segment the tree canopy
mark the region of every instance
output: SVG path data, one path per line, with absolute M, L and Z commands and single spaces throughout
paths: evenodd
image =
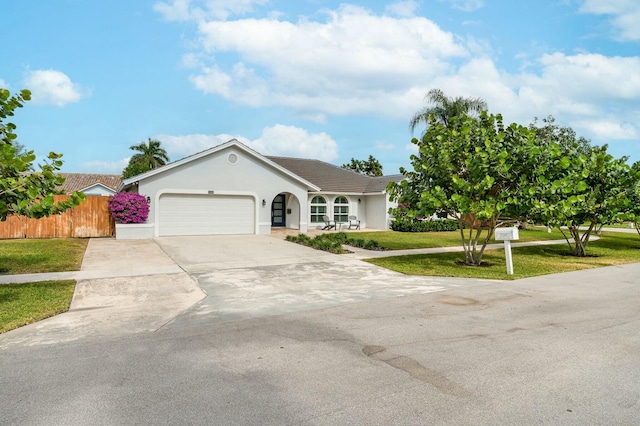
M 410 217 L 426 217 L 442 210 L 458 221 L 461 239 L 465 252 L 465 264 L 480 265 L 486 244 L 492 239 L 494 229 L 503 223 L 505 218 L 521 215 L 518 197 L 514 196 L 526 185 L 530 170 L 536 162 L 535 134 L 527 128 L 516 124 L 505 126 L 500 115 L 491 115 L 483 111 L 477 119 L 463 114 L 454 117 L 446 124 L 439 122 L 435 115 L 430 116 L 427 130 L 421 139 L 414 138 L 411 142 L 418 146 L 419 153 L 411 156 L 413 171 L 401 170 L 406 179 L 398 183 L 391 183 L 388 188 L 393 196 L 403 207 L 404 212 Z M 482 229 L 488 230 L 481 242 L 480 240 Z
M 358 160 L 352 157 L 350 163 L 344 164 L 340 167 L 342 168 L 349 169 L 361 174 L 374 177 L 379 176 L 383 176 L 383 167 L 377 159 L 370 154 L 367 160 Z
M 38 218 L 60 213 L 67 209 L 78 205 L 85 197 L 83 193 L 77 192 L 73 193 L 67 201 L 55 202 L 53 195 L 59 193 L 58 187 L 62 185 L 65 179 L 56 173 L 62 166 L 61 154 L 50 152 L 43 164 L 38 165 L 39 170 L 35 170 L 33 164 L 36 158 L 33 150 L 27 151 L 17 143 L 16 125 L 5 120 L 14 115 L 16 109 L 22 108 L 25 102 L 30 100 L 31 96 L 30 91 L 24 89 L 18 94 L 12 96 L 8 90 L 0 88 L 0 220 L 4 221 L 9 215 L 22 215 L 33 218 Z
M 505 127 L 500 115 L 490 115 L 484 110 L 478 118 L 462 114 L 451 117 L 446 123 L 435 115 L 430 115 L 427 128 L 421 139 L 413 139 L 419 150 L 418 155 L 411 155 L 413 171 L 400 170 L 407 177 L 403 182 L 389 184 L 390 193 L 399 204 L 396 213 L 414 217 L 427 217 L 442 210 L 458 221 L 467 264 L 479 265 L 486 245 L 498 225 L 511 221 L 524 220 L 560 228 L 573 254 L 577 256 L 586 256 L 586 250 L 593 231 L 606 224 L 630 220 L 637 223 L 640 219 L 640 162 L 630 168 L 626 163 L 627 157 L 616 159 L 607 152 L 607 146 L 592 146 L 587 139 L 577 136 L 573 128 L 558 126 L 550 115 L 539 124 L 537 119 L 527 128 L 514 123 Z M 482 227 L 488 231 L 482 245 L 478 247 Z
M 458 97 L 454 98 L 446 96 L 442 90 L 438 89 L 431 89 L 424 98 L 429 103 L 416 113 L 412 118 L 410 122 L 410 128 L 412 133 L 419 124 L 429 125 L 431 115 L 435 116 L 435 122 L 448 126 L 453 117 L 462 116 L 473 116 L 487 109 L 487 103 L 481 98 L 472 98 Z
M 150 139 L 149 137 L 147 142 L 142 142 L 129 148 L 132 150 L 137 151 L 130 159 L 128 164 L 123 171 L 122 176 L 125 179 L 148 171 L 166 164 L 170 159 L 165 149 L 161 147 L 161 141 Z

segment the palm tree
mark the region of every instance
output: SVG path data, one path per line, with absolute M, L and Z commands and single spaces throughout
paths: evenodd
M 416 113 L 410 122 L 410 128 L 413 133 L 416 126 L 421 123 L 428 125 L 430 115 L 435 115 L 437 121 L 448 127 L 451 117 L 472 113 L 479 113 L 487 108 L 487 103 L 481 98 L 466 98 L 462 97 L 452 98 L 447 96 L 439 89 L 431 89 L 424 98 L 431 104 L 426 106 Z
M 135 163 L 147 166 L 151 169 L 153 169 L 163 165 L 170 161 L 166 151 L 161 146 L 161 142 L 157 140 L 153 140 L 149 137 L 148 142 L 143 142 L 137 145 L 130 146 L 130 150 L 139 151 L 130 158 L 130 163 Z

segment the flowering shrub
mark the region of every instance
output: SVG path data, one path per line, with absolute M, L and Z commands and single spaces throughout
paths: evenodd
M 128 223 L 143 223 L 147 220 L 149 212 L 149 206 L 145 197 L 139 194 L 126 192 L 119 192 L 110 197 L 108 203 L 110 213 L 116 222 L 125 224 Z

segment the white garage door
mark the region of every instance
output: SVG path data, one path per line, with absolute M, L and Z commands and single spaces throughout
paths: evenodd
M 234 234 L 255 234 L 255 203 L 253 197 L 241 196 L 215 195 L 167 194 L 160 197 L 159 210 L 159 236 L 199 235 Z

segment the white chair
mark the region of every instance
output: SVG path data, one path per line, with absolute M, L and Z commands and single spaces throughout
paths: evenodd
M 360 220 L 358 220 L 356 216 L 349 216 L 348 219 L 349 219 L 348 224 L 348 229 L 350 229 L 353 227 L 355 227 L 355 229 L 360 229 Z
M 330 219 L 330 217 L 326 215 L 324 215 L 323 218 L 325 225 L 322 229 L 323 230 L 329 230 L 334 229 L 336 228 L 336 224 L 335 220 Z

